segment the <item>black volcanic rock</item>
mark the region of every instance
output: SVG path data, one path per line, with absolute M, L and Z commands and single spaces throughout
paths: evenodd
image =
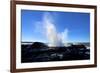
M 34 42 L 31 46 L 31 48 L 33 48 L 42 49 L 40 48 L 45 49 L 49 47 L 44 43 L 40 42 L 39 42 Z
M 77 45 L 73 45 L 72 43 L 71 47 L 79 49 L 82 48 L 86 49 L 85 45 L 81 44 Z
M 75 45 L 73 44 L 69 46 L 65 47 L 66 46 L 60 47 L 50 47 L 44 43 L 40 42 L 35 42 L 31 44 L 26 44 L 22 45 L 21 56 L 21 61 L 22 63 L 33 62 L 41 62 L 56 61 L 60 61 L 75 60 L 81 60 L 90 59 L 90 50 L 86 48 L 86 46 L 82 44 Z

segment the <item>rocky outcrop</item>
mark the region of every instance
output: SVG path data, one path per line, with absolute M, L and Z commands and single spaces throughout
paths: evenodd
M 33 48 L 42 49 L 47 49 L 49 47 L 44 43 L 39 42 L 35 42 L 29 47 Z

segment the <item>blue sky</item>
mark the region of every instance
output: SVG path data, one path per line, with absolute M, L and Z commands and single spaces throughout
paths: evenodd
M 64 37 L 64 39 L 62 38 L 66 43 L 66 41 L 69 42 L 89 42 L 90 40 L 90 14 L 88 13 L 71 12 L 64 12 L 48 11 L 44 11 L 28 10 L 21 10 L 21 24 L 22 28 L 21 26 L 22 30 L 21 32 L 22 36 L 22 41 L 24 42 L 28 41 L 26 42 L 37 42 L 35 41 L 45 42 L 47 43 L 49 41 L 45 34 L 43 33 L 47 34 L 45 33 L 49 33 L 48 29 L 49 29 L 49 26 L 46 25 L 45 22 L 48 24 L 52 25 L 51 28 L 52 30 L 53 28 L 53 32 L 56 32 L 56 34 L 60 34 L 60 37 Z M 47 26 L 47 27 L 45 30 L 44 27 Z M 65 31 L 63 30 L 67 30 L 67 34 Z M 54 30 L 55 28 L 57 30 Z M 64 33 L 63 35 L 61 34 Z M 46 32 L 47 30 L 48 32 Z M 49 35 L 50 37 L 50 34 Z M 52 34 L 51 35 L 52 37 Z

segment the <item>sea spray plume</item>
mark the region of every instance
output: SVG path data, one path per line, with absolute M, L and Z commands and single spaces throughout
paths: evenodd
M 57 31 L 56 27 L 54 23 L 53 17 L 50 13 L 46 12 L 48 13 L 44 13 L 43 20 L 43 25 L 46 32 L 46 35 L 48 39 L 50 44 L 48 45 L 51 46 L 62 46 L 63 45 L 61 39 L 61 34 L 58 34 Z
M 68 29 L 66 28 L 62 31 L 64 32 L 59 32 L 58 34 L 57 29 L 55 25 L 55 20 L 53 14 L 49 13 L 50 12 L 45 12 L 43 15 L 43 17 L 41 21 L 37 21 L 35 24 L 36 33 L 38 30 L 39 35 L 41 33 L 42 35 L 43 33 L 44 37 L 45 35 L 48 40 L 49 46 L 53 46 L 54 47 L 59 46 L 63 46 L 65 45 L 63 44 L 67 42 L 68 33 Z
M 63 32 L 61 32 L 60 36 L 61 38 L 62 43 L 63 41 L 64 46 L 67 46 L 68 38 L 68 29 L 66 27 L 66 30 L 65 28 Z

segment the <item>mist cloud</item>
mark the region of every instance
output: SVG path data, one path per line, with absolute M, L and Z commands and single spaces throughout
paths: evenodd
M 40 27 L 38 24 L 39 28 L 43 28 L 41 29 L 44 33 L 43 34 L 45 35 L 48 40 L 49 44 L 49 46 L 64 46 L 64 42 L 67 42 L 68 34 L 68 29 L 67 28 L 62 31 L 64 32 L 61 32 L 57 33 L 57 29 L 55 25 L 55 22 L 53 18 L 52 14 L 51 14 L 48 12 L 47 12 L 43 14 L 43 18 L 42 19 L 44 20 L 37 22 L 42 25 Z

